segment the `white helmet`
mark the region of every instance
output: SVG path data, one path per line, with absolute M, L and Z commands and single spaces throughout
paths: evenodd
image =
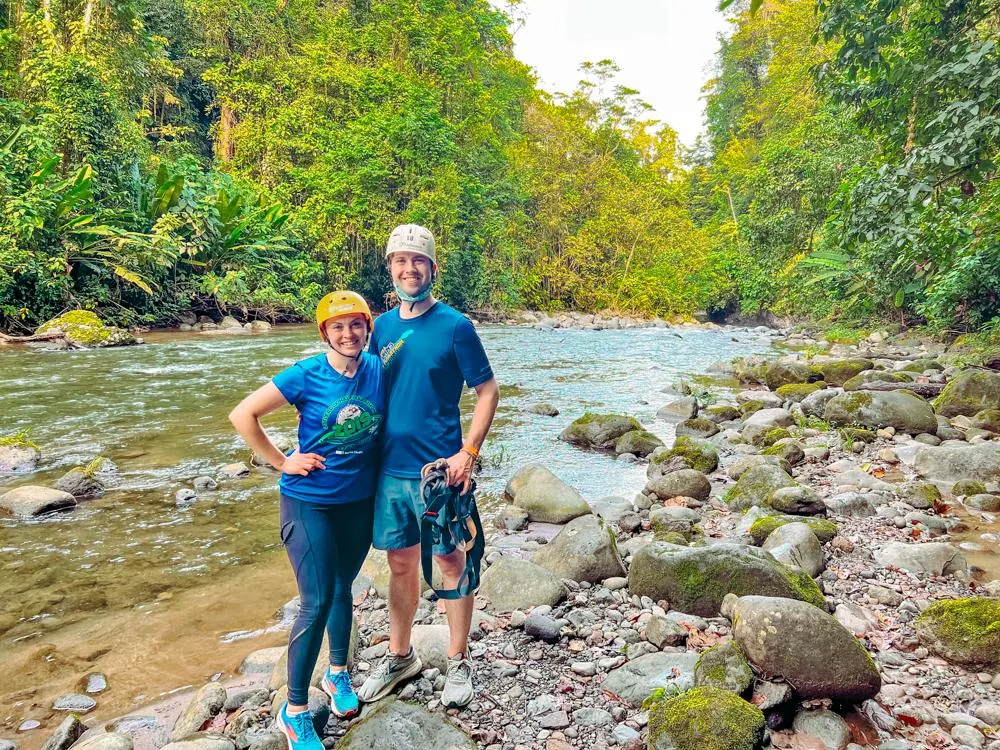
M 436 266 L 435 242 L 431 232 L 425 227 L 414 224 L 398 225 L 389 236 L 385 255 L 388 259 L 394 252 L 413 252 L 427 257 Z

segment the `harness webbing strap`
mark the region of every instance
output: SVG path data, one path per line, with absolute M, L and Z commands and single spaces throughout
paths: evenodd
M 451 600 L 463 598 L 475 592 L 479 585 L 480 566 L 485 547 L 483 531 L 474 496 L 475 486 L 473 482 L 468 493 L 462 494 L 460 488 L 449 486 L 447 482 L 447 463 L 443 458 L 423 468 L 420 490 L 425 506 L 425 511 L 421 519 L 421 561 L 424 578 L 439 598 Z M 455 588 L 451 589 L 434 588 L 433 573 L 434 548 L 441 545 L 452 548 L 465 553 L 465 569 Z

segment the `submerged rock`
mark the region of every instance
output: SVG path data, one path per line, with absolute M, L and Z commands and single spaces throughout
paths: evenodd
M 863 645 L 833 617 L 817 607 L 793 599 L 758 596 L 727 597 L 725 612 L 733 622 L 734 637 L 749 661 L 761 672 L 772 677 L 780 677 L 793 686 L 796 694 L 803 699 L 828 698 L 853 702 L 860 702 L 877 694 L 881 686 L 878 668 Z
M 97 478 L 82 468 L 74 468 L 62 476 L 56 483 L 56 489 L 69 493 L 77 498 L 95 498 L 104 494 L 105 487 Z
M 652 542 L 635 553 L 628 575 L 630 593 L 656 600 L 667 599 L 677 610 L 705 617 L 713 617 L 718 614 L 724 597 L 731 592 L 740 596 L 753 594 L 801 599 L 826 610 L 826 600 L 812 579 L 804 572 L 784 565 L 759 548 L 731 543 L 722 543 L 704 547 L 685 547 L 665 542 Z
M 39 457 L 39 452 L 34 446 L 12 442 L 11 444 L 0 444 L 0 474 L 23 473 L 32 471 L 36 468 Z
M 537 464 L 530 464 L 521 468 L 507 483 L 505 493 L 516 505 L 527 511 L 531 520 L 537 522 L 562 524 L 591 512 L 591 508 L 577 490 L 564 482 L 544 466 Z

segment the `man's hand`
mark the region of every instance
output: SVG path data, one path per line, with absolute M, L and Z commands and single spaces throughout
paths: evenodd
M 325 468 L 325 458 L 321 455 L 313 453 L 299 453 L 297 450 L 286 458 L 280 468 L 282 473 L 292 475 L 306 475 L 315 470 Z
M 476 461 L 472 455 L 464 450 L 462 450 L 447 459 L 447 467 L 448 485 L 453 486 L 460 484 L 462 485 L 462 495 L 469 491 L 473 468 Z

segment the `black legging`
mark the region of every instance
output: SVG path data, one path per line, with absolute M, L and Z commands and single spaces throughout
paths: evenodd
M 301 607 L 292 628 L 288 649 L 288 699 L 290 704 L 307 705 L 310 678 L 322 645 L 324 628 L 329 636 L 331 665 L 346 665 L 352 624 L 352 583 L 360 570 L 372 542 L 373 502 L 369 499 L 348 503 L 327 505 L 302 501 L 282 495 L 280 503 L 281 537 L 292 565 L 300 593 Z

